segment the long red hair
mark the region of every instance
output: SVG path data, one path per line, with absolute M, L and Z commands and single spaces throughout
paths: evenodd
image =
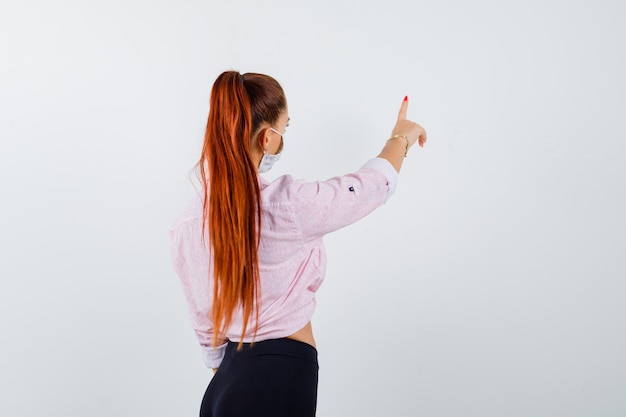
M 241 341 L 245 336 L 251 317 L 255 314 L 255 335 L 258 328 L 260 285 L 258 260 L 261 220 L 261 198 L 256 166 L 252 160 L 252 146 L 258 146 L 258 137 L 254 137 L 264 125 L 273 125 L 278 119 L 280 114 L 286 107 L 285 95 L 277 81 L 267 75 L 251 73 L 242 75 L 234 71 L 223 72 L 216 80 L 211 91 L 210 106 L 202 154 L 198 163 L 204 194 L 203 238 L 208 228 L 209 247 L 213 260 L 213 295 L 211 318 L 214 330 L 214 344 L 226 334 L 237 308 L 241 308 L 243 323 Z

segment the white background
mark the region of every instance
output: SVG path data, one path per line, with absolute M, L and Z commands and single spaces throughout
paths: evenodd
M 426 149 L 413 148 L 406 160 L 396 196 L 364 221 L 326 237 L 330 265 L 313 322 L 321 361 L 318 416 L 626 416 L 626 219 L 626 25 L 626 4 L 622 1 L 374 1 L 320 0 L 301 4 L 295 1 L 22 1 L 0 0 L 0 181 L 2 197 L 0 223 L 0 414 L 4 416 L 195 416 L 210 374 L 202 364 L 181 291 L 169 259 L 168 230 L 194 191 L 189 178 L 200 151 L 211 85 L 220 72 L 230 69 L 267 73 L 280 80 L 288 96 L 291 120 L 284 155 L 269 177 L 285 174 L 315 180 L 352 171 L 377 154 L 390 132 L 402 97 L 410 95 L 409 116 L 429 130 Z

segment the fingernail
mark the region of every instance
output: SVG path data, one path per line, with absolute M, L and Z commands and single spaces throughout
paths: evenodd
M 405 96 L 403 101 L 408 101 L 408 96 Z

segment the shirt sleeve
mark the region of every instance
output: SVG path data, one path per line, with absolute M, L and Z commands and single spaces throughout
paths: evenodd
M 218 368 L 224 358 L 226 347 L 228 343 L 227 342 L 223 344 L 215 347 L 211 346 L 205 346 L 201 345 L 202 356 L 204 363 L 207 368 Z
M 192 327 L 200 345 L 203 362 L 209 368 L 218 368 L 225 353 L 226 344 L 213 347 L 213 328 L 210 318 L 212 283 L 209 277 L 209 256 L 208 251 L 201 240 L 201 231 L 196 230 L 194 222 L 187 221 L 179 224 L 170 231 L 171 246 L 170 247 L 174 268 L 181 282 L 184 294 L 188 307 Z
M 362 168 L 353 173 L 332 178 L 325 181 L 312 182 L 296 181 L 291 192 L 290 200 L 294 202 L 294 214 L 302 228 L 304 239 L 314 239 L 351 224 L 364 217 L 378 207 L 385 203 L 394 192 L 397 185 L 398 173 L 388 161 L 382 158 L 374 158 L 366 163 Z

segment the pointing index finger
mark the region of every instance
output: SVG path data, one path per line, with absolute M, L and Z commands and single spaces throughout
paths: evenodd
M 403 120 L 405 120 L 407 117 L 408 103 L 408 96 L 405 96 L 404 100 L 402 102 L 398 115 L 398 121 Z

